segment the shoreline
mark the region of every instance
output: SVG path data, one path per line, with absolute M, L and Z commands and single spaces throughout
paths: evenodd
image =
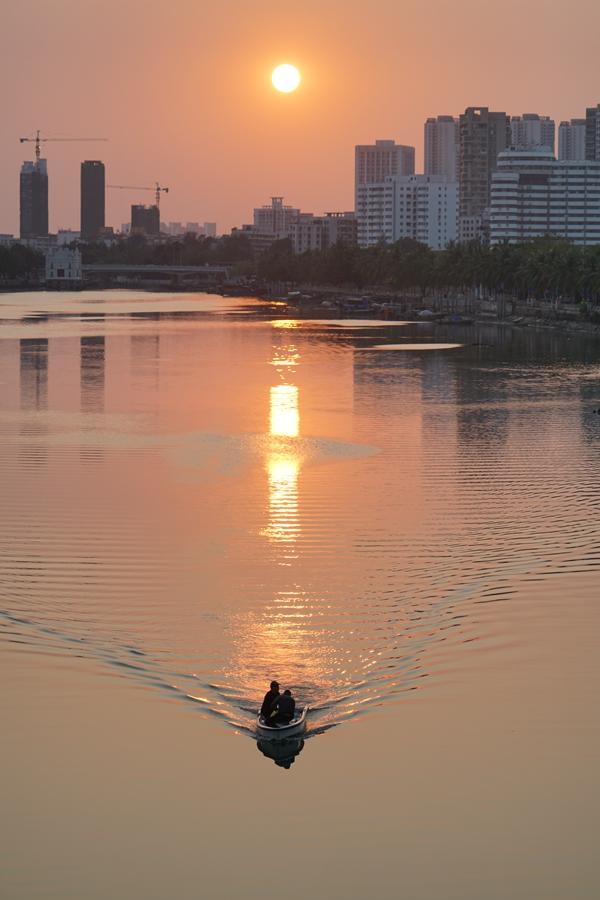
M 88 291 L 141 290 L 150 293 L 196 294 L 203 293 L 226 297 L 252 297 L 296 318 L 347 319 L 355 318 L 389 320 L 409 319 L 416 322 L 456 326 L 481 325 L 500 325 L 513 328 L 540 330 L 600 338 L 600 321 L 581 316 L 581 305 L 567 302 L 531 301 L 517 301 L 511 298 L 481 298 L 459 294 L 425 298 L 384 292 L 374 288 L 362 294 L 335 287 L 286 291 L 284 285 L 255 287 L 233 286 L 207 286 L 178 291 L 163 285 L 84 286 L 66 290 L 48 288 L 39 284 L 15 287 L 0 286 L 0 296 L 7 294 L 33 293 L 74 294 Z M 592 314 L 600 315 L 592 309 Z

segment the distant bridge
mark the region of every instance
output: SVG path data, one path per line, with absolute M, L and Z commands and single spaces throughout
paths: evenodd
M 191 281 L 222 281 L 227 279 L 232 269 L 231 265 L 159 265 L 155 264 L 143 265 L 119 264 L 83 264 L 82 269 L 83 279 L 89 281 L 97 279 L 128 281 L 157 281 L 177 283 Z

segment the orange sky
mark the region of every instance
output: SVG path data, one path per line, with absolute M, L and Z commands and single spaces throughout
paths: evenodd
M 303 0 L 297 4 L 251 0 L 26 0 L 3 5 L 0 50 L 3 124 L 0 141 L 0 232 L 18 232 L 18 173 L 21 160 L 33 156 L 31 145 L 19 145 L 18 138 L 39 128 L 49 136 L 106 135 L 109 144 L 47 144 L 50 184 L 50 228 L 79 227 L 79 162 L 86 157 L 104 159 L 109 183 L 151 184 L 158 179 L 172 190 L 163 200 L 163 220 L 217 221 L 220 230 L 251 220 L 251 209 L 276 193 L 307 211 L 353 208 L 353 144 L 386 137 L 417 145 L 417 169 L 421 166 L 423 121 L 429 115 L 456 114 L 469 105 L 485 105 L 512 113 L 537 112 L 561 119 L 584 115 L 586 105 L 600 103 L 599 8 L 598 1 L 508 0 L 492 5 L 476 0 L 369 0 Z M 297 64 L 303 74 L 302 88 L 293 95 L 276 94 L 269 83 L 272 67 L 285 60 Z M 150 202 L 153 195 L 108 191 L 106 223 L 118 226 L 129 218 L 129 203 Z

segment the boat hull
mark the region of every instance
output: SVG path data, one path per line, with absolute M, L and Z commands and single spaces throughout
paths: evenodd
M 270 726 L 265 724 L 259 713 L 257 716 L 256 730 L 257 734 L 264 740 L 282 741 L 302 734 L 306 729 L 306 718 L 309 707 L 305 707 L 299 717 L 293 719 L 290 724 Z

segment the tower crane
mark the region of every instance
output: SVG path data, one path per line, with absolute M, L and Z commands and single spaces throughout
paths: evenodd
M 161 192 L 169 193 L 169 188 L 161 186 L 157 181 L 154 187 L 140 186 L 107 185 L 108 188 L 136 191 L 153 191 L 155 194 L 155 203 L 158 208 L 160 205 L 160 196 Z
M 55 141 L 68 142 L 75 141 L 79 142 L 84 141 L 106 141 L 109 139 L 100 137 L 88 138 L 56 137 L 57 138 L 48 137 L 50 138 L 40 137 L 40 130 L 36 130 L 36 137 L 23 137 L 19 138 L 20 143 L 31 142 L 35 143 L 35 154 L 36 162 L 39 163 L 41 152 L 40 144 L 44 142 Z

